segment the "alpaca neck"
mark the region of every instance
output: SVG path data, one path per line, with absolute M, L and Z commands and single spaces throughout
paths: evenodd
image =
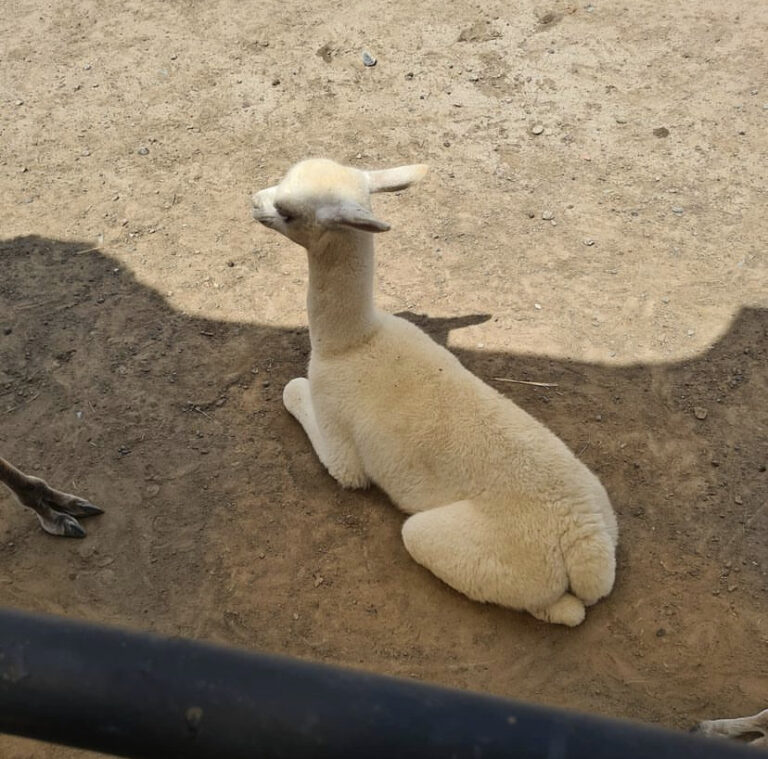
M 307 302 L 310 336 L 312 350 L 322 354 L 339 353 L 365 342 L 377 328 L 378 320 L 373 302 L 374 258 L 373 236 L 368 233 L 353 231 L 328 233 L 308 250 L 309 272 L 309 285 Z

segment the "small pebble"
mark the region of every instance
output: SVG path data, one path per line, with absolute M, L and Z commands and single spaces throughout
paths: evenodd
M 554 213 L 551 211 L 547 210 L 542 213 L 542 219 L 545 220 L 550 220 L 554 219 Z
M 594 246 L 595 244 L 595 240 L 591 238 L 585 238 L 583 241 L 586 246 Z
M 658 628 L 656 632 L 656 637 L 660 638 L 665 636 L 666 632 L 665 628 Z
M 543 125 L 539 124 L 535 124 L 531 129 L 531 133 L 534 135 L 539 135 L 543 133 L 544 129 Z
M 5 336 L 7 336 L 13 333 L 11 332 L 13 331 L 11 327 L 5 327 L 3 331 Z
M 377 59 L 373 56 L 367 51 L 362 51 L 362 58 L 363 62 L 366 67 L 374 67 L 377 63 Z
M 662 126 L 653 129 L 653 133 L 655 137 L 661 138 L 665 138 L 669 136 L 670 130 L 666 127 Z
M 85 64 L 83 67 L 83 69 L 87 71 L 90 70 L 91 70 L 92 67 L 91 64 Z
M 697 419 L 702 420 L 706 419 L 708 415 L 708 412 L 706 408 L 696 406 L 694 409 L 694 415 Z
M 273 87 L 280 85 L 280 79 L 278 78 L 274 78 L 271 83 Z
M 666 296 L 665 296 L 661 298 L 661 302 L 665 304 L 667 304 L 670 302 L 670 298 Z
M 143 146 L 136 151 L 140 155 L 147 155 L 149 154 L 149 150 L 147 147 Z
M 83 150 L 81 154 L 83 157 L 87 157 L 91 155 L 91 154 L 90 150 L 86 150 L 88 149 L 84 150 Z
M 542 306 L 538 303 L 534 303 L 534 308 L 537 310 L 541 310 L 542 308 Z
M 739 505 L 743 505 L 743 501 L 742 497 L 737 495 L 737 496 L 734 497 L 734 502 Z
M 672 206 L 672 212 L 679 215 L 684 213 L 684 209 L 683 208 L 678 206 L 674 206 L 673 208 Z
M 24 101 L 20 99 L 17 99 L 14 103 L 18 106 L 20 106 L 24 104 Z
M 627 118 L 621 115 L 617 115 L 615 118 L 616 123 L 621 124 L 626 124 L 627 122 Z
M 690 336 L 694 336 L 695 334 L 695 330 L 691 329 L 690 328 L 687 332 L 687 335 Z

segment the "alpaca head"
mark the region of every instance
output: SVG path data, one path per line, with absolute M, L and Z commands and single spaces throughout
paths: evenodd
M 348 229 L 372 233 L 386 231 L 390 228 L 388 224 L 377 219 L 370 209 L 370 197 L 371 193 L 401 190 L 422 179 L 428 168 L 423 165 L 412 165 L 377 171 L 366 171 L 344 166 L 327 159 L 310 159 L 294 165 L 279 184 L 254 194 L 252 215 L 257 221 L 281 233 L 304 247 L 309 247 L 328 231 Z

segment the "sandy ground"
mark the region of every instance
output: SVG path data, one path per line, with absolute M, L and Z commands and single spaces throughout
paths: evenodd
M 700 718 L 754 712 L 768 702 L 768 331 L 766 177 L 768 142 L 768 4 L 751 1 L 514 2 L 287 3 L 6 0 L 0 24 L 0 193 L 0 452 L 18 465 L 102 505 L 108 513 L 88 523 L 84 542 L 51 538 L 9 497 L 0 499 L 0 604 L 277 652 L 523 699 L 685 727 Z M 410 560 L 398 538 L 402 517 L 379 492 L 344 492 L 323 472 L 300 428 L 281 407 L 281 386 L 304 372 L 308 351 L 305 310 L 306 262 L 301 250 L 249 220 L 249 192 L 275 182 L 292 162 L 314 154 L 373 168 L 423 160 L 433 168 L 427 181 L 407 193 L 376 198 L 376 212 L 394 228 L 378 238 L 378 303 L 387 310 L 407 312 L 478 374 L 550 426 L 601 476 L 616 506 L 621 532 L 617 586 L 577 630 L 548 626 L 522 614 L 468 602 Z M 82 757 L 83 753 L 0 736 L 4 759 Z M 496 378 L 558 383 L 549 388 L 502 382 Z M 379 59 L 375 68 L 362 66 L 363 48 Z

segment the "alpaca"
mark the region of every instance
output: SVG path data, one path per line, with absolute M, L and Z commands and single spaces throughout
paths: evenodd
M 301 423 L 319 459 L 343 488 L 363 488 L 374 482 L 409 516 L 402 527 L 403 543 L 413 559 L 449 585 L 474 600 L 525 610 L 540 620 L 572 626 L 582 623 L 586 608 L 608 594 L 614 585 L 617 521 L 602 484 L 551 431 L 465 369 L 454 356 L 411 323 L 376 309 L 373 300 L 374 270 L 374 235 L 390 228 L 370 211 L 370 193 L 402 190 L 422 179 L 428 169 L 421 164 L 380 171 L 362 171 L 323 159 L 313 159 L 294 165 L 280 183 L 253 195 L 253 218 L 307 249 L 309 267 L 308 314 L 311 349 L 308 378 L 292 379 L 283 390 L 284 407 Z
M 0 483 L 4 484 L 16 497 L 21 504 L 34 510 L 44 530 L 52 535 L 82 538 L 87 534 L 75 517 L 87 517 L 103 513 L 102 509 L 82 498 L 53 489 L 41 479 L 25 474 L 4 459 L 0 457 Z
M 743 740 L 756 747 L 768 748 L 768 708 L 752 716 L 732 719 L 722 719 L 702 721 L 692 731 L 708 736 L 715 736 Z

